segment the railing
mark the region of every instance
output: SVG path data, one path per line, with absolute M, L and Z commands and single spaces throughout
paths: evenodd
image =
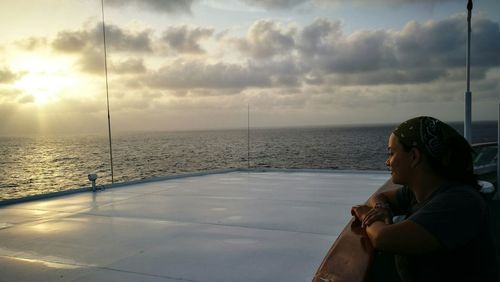
M 351 219 L 332 246 L 325 257 L 312 281 L 315 282 L 350 282 L 373 281 L 380 280 L 375 277 L 380 271 L 372 269 L 376 259 L 378 261 L 377 266 L 381 266 L 380 262 L 384 259 L 382 255 L 376 253 L 369 240 L 364 230 L 360 227 L 360 222 L 354 219 Z M 400 186 L 394 184 L 389 180 L 374 193 L 395 189 Z

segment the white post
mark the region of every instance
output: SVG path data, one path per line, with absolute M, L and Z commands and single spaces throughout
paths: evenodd
M 469 0 L 467 6 L 468 14 L 467 18 L 468 26 L 467 36 L 466 59 L 466 81 L 467 90 L 465 93 L 465 109 L 464 132 L 464 136 L 470 144 L 472 140 L 471 131 L 471 119 L 472 121 L 471 114 L 472 116 L 471 109 L 471 104 L 470 79 L 470 52 L 471 30 L 471 12 L 473 7 L 472 0 Z
M 471 117 L 472 113 L 471 108 L 471 99 L 472 99 L 470 91 L 466 91 L 468 92 L 465 92 L 465 111 L 464 130 L 464 136 L 466 140 L 470 143 L 472 142 L 471 129 L 471 122 L 472 118 Z

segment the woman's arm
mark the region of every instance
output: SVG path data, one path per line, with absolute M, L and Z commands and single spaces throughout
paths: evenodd
M 382 221 L 386 223 L 392 223 L 393 216 L 401 214 L 401 208 L 399 203 L 397 199 L 397 189 L 391 190 L 377 193 L 368 199 L 367 206 L 371 208 L 367 212 L 364 216 L 362 223 L 362 227 L 369 225 L 376 221 Z
M 402 213 L 402 210 L 397 198 L 397 193 L 398 189 L 394 189 L 396 190 L 391 190 L 383 192 L 377 193 L 368 199 L 368 206 L 372 207 L 373 208 L 378 206 L 381 207 L 385 207 L 391 209 L 392 212 L 397 215 Z
M 362 226 L 365 227 L 366 232 L 374 248 L 384 251 L 405 254 L 418 254 L 436 251 L 442 248 L 437 239 L 424 228 L 410 220 L 405 220 L 399 223 L 391 224 L 381 221 L 375 221 L 368 224 L 366 223 L 366 219 L 376 209 L 365 205 L 353 207 L 353 214 L 362 222 Z
M 374 248 L 383 251 L 404 254 L 422 254 L 440 250 L 442 247 L 436 238 L 424 228 L 410 220 L 406 220 L 395 224 L 387 224 L 381 221 L 377 221 L 366 227 L 366 232 Z

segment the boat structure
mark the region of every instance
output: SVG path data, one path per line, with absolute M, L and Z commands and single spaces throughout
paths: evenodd
M 326 252 L 342 231 L 351 218 L 350 207 L 366 199 L 388 180 L 389 174 L 385 171 L 372 171 L 241 169 L 158 178 L 141 181 L 106 185 L 106 189 L 93 192 L 90 186 L 81 192 L 7 204 L 0 208 L 0 258 L 2 281 L 310 281 Z
M 497 179 L 498 148 L 498 144 L 494 142 L 483 143 L 475 144 L 472 146 L 475 152 L 474 165 L 474 170 L 480 181 L 481 179 L 486 187 L 490 187 L 483 192 L 489 193 L 493 193 L 498 184 Z M 487 184 L 488 182 L 492 185 Z

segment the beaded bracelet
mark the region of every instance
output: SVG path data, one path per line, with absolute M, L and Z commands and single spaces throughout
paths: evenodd
M 374 208 L 383 209 L 385 209 L 388 213 L 388 218 L 386 222 L 386 223 L 391 224 L 393 223 L 393 214 L 392 210 L 387 202 L 376 202 Z
M 390 205 L 388 203 L 384 202 L 376 202 L 374 208 L 380 208 L 390 210 Z

